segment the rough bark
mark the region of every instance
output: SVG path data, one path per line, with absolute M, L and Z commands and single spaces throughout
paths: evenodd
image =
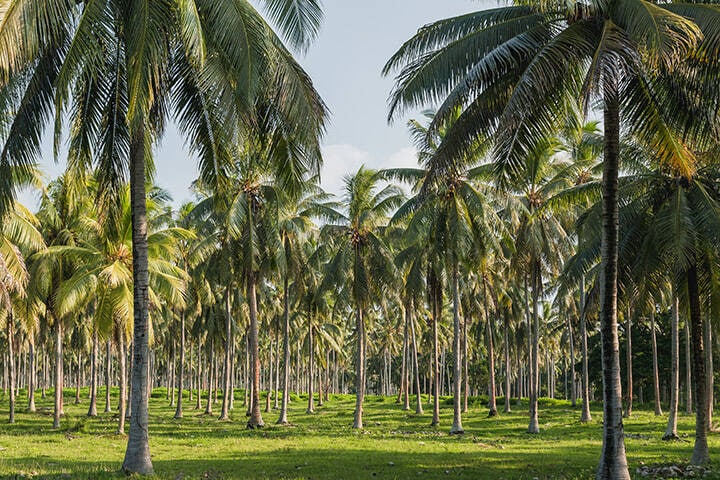
M 538 403 L 539 383 L 539 319 L 538 305 L 539 303 L 540 277 L 539 266 L 534 263 L 532 267 L 532 323 L 529 329 L 530 333 L 529 338 L 531 343 L 530 350 L 530 374 L 529 409 L 530 418 L 527 432 L 533 434 L 539 433 Z
M 148 428 L 148 370 L 149 348 L 148 293 L 148 258 L 145 177 L 146 138 L 144 126 L 134 129 L 130 146 L 130 180 L 132 227 L 134 317 L 133 332 L 133 360 L 131 402 L 132 415 L 130 420 L 128 443 L 122 469 L 127 473 L 137 473 L 143 475 L 153 474 L 153 469 L 150 454 Z
M 685 400 L 686 414 L 692 414 L 692 404 L 693 400 L 692 389 L 692 371 L 691 348 L 690 322 L 686 320 L 684 325 L 685 341 L 685 370 L 686 376 L 685 383 L 686 393 Z
M 611 75 L 605 80 L 604 109 L 605 143 L 602 186 L 603 196 L 600 285 L 600 313 L 601 349 L 603 384 L 603 446 L 596 477 L 599 480 L 630 480 L 625 450 L 622 414 L 622 392 L 620 372 L 618 329 L 617 320 L 617 291 L 619 220 L 618 205 L 618 183 L 620 144 L 620 126 L 618 80 Z
M 628 418 L 632 416 L 633 398 L 633 373 L 632 368 L 633 364 L 632 353 L 632 320 L 629 306 L 628 308 L 626 323 L 626 372 L 627 378 L 626 382 L 627 388 L 627 401 L 626 408 L 624 412 L 624 417 Z
M 490 303 L 487 293 L 486 281 L 483 277 L 483 291 L 485 303 L 486 340 L 488 349 L 487 354 L 489 380 L 488 381 L 488 417 L 492 417 L 497 416 L 496 386 L 495 377 L 495 360 L 493 334 L 493 327 L 488 305 Z
M 283 425 L 289 424 L 287 415 L 288 407 L 290 372 L 290 337 L 289 305 L 288 279 L 286 275 L 283 282 L 283 359 L 283 381 L 282 400 L 280 414 L 277 423 Z
M 256 294 L 257 282 L 257 274 L 253 271 L 249 271 L 247 275 L 247 284 L 249 307 L 250 326 L 249 337 L 249 341 L 251 364 L 251 380 L 252 384 L 251 407 L 250 417 L 247 424 L 248 428 L 260 428 L 265 426 L 264 422 L 262 418 L 259 402 L 259 387 L 260 369 L 258 337 L 257 298 Z
M 119 367 L 120 371 L 119 388 L 118 421 L 118 425 L 117 434 L 124 434 L 126 417 L 127 397 L 127 350 L 126 346 L 125 333 L 122 327 L 118 331 L 119 353 Z

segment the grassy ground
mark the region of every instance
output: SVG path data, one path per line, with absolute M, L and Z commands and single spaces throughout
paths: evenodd
M 296 397 L 291 404 L 290 419 L 294 425 L 286 427 L 274 426 L 278 412 L 265 413 L 266 429 L 246 431 L 242 398 L 237 403 L 232 422 L 218 422 L 215 416 L 200 415 L 190 404 L 183 420 L 173 420 L 174 408 L 169 407 L 163 391 L 157 390 L 151 401 L 151 450 L 157 478 L 166 479 L 409 479 L 453 478 L 468 479 L 592 479 L 601 448 L 600 406 L 593 408 L 594 422 L 586 425 L 578 423 L 579 411 L 560 401 L 541 401 L 540 435 L 527 435 L 526 406 L 514 406 L 515 412 L 488 419 L 483 405 L 474 405 L 464 417 L 465 435 L 448 436 L 452 410 L 450 402 L 443 403 L 441 429 L 429 428 L 430 415 L 418 416 L 401 410 L 392 398 L 368 397 L 365 409 L 365 430 L 361 432 L 351 430 L 354 401 L 353 396 L 336 396 L 310 416 L 305 413 L 305 402 Z M 67 390 L 65 399 L 69 401 L 60 431 L 52 430 L 51 397 L 41 400 L 37 414 L 18 413 L 16 425 L 7 425 L 7 401 L 0 402 L 0 478 L 87 479 L 124 478 L 118 471 L 124 455 L 127 437 L 115 435 L 116 420 L 111 412 L 90 420 L 85 416 L 88 401 L 85 394 L 80 405 L 73 405 L 74 391 Z M 687 463 L 692 449 L 694 417 L 681 416 L 679 430 L 683 440 L 670 443 L 661 441 L 666 419 L 636 407 L 633 418 L 626 420 L 626 445 L 631 471 L 644 464 Z M 720 443 L 720 437 L 714 433 L 711 437 L 711 456 L 715 456 Z M 105 405 L 102 390 L 99 411 Z

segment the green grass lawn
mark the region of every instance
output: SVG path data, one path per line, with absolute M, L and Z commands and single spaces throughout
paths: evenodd
M 452 478 L 476 479 L 584 479 L 593 477 L 601 446 L 600 406 L 593 405 L 594 422 L 586 425 L 578 423 L 579 411 L 560 401 L 541 401 L 540 435 L 527 435 L 526 406 L 513 406 L 515 412 L 488 419 L 482 404 L 474 405 L 464 417 L 465 435 L 448 436 L 452 411 L 449 401 L 442 405 L 441 428 L 429 428 L 430 415 L 418 416 L 401 410 L 392 398 L 368 397 L 365 408 L 365 431 L 351 430 L 354 396 L 335 396 L 312 415 L 305 414 L 306 402 L 296 397 L 291 404 L 290 418 L 292 426 L 276 427 L 277 411 L 264 414 L 267 428 L 253 431 L 245 429 L 246 418 L 240 395 L 231 422 L 218 422 L 215 416 L 206 416 L 193 409 L 194 402 L 185 410 L 185 419 L 173 420 L 174 408 L 169 407 L 163 391 L 156 390 L 151 401 L 151 451 L 157 479 L 410 479 Z M 127 437 L 115 435 L 116 420 L 111 412 L 92 419 L 85 417 L 88 401 L 85 394 L 81 405 L 73 405 L 74 391 L 67 390 L 66 414 L 60 431 L 52 430 L 52 398 L 39 401 L 37 414 L 18 413 L 16 425 L 7 425 L 7 400 L 0 401 L 0 478 L 33 478 L 54 479 L 77 478 L 124 478 L 119 472 Z M 631 471 L 644 464 L 686 463 L 692 451 L 694 417 L 681 416 L 679 430 L 683 440 L 670 443 L 661 441 L 666 419 L 636 407 L 633 418 L 626 420 L 627 450 Z M 718 434 L 712 434 L 710 447 L 713 458 L 720 444 Z M 104 405 L 104 395 L 101 389 L 99 411 Z

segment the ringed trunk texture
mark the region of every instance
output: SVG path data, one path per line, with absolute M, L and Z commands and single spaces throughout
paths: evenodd
M 679 399 L 679 300 L 677 296 L 673 296 L 673 300 L 671 316 L 671 365 L 670 394 L 669 415 L 667 427 L 663 439 L 666 440 L 678 439 L 677 428 L 677 419 Z
M 605 144 L 602 187 L 603 199 L 600 284 L 600 318 L 602 371 L 603 377 L 603 446 L 596 477 L 599 480 L 630 480 L 625 450 L 622 414 L 622 397 L 617 316 L 617 290 L 619 221 L 618 202 L 618 188 L 620 129 L 619 98 L 616 78 L 609 78 L 605 80 L 604 107 Z
M 134 312 L 133 339 L 133 360 L 131 402 L 132 415 L 130 421 L 128 443 L 122 469 L 127 473 L 137 473 L 143 475 L 153 474 L 153 468 L 150 455 L 148 428 L 148 386 L 149 334 L 148 309 L 148 260 L 146 194 L 145 187 L 145 168 L 146 146 L 145 129 L 142 125 L 133 133 L 130 148 L 130 184 L 131 196 Z
M 709 453 L 707 440 L 708 424 L 707 380 L 705 368 L 705 362 L 703 322 L 700 301 L 698 282 L 697 264 L 692 264 L 687 273 L 688 295 L 690 311 L 693 374 L 695 378 L 695 388 L 696 426 L 695 443 L 690 463 L 694 465 L 702 465 L 709 462 Z
M 632 416 L 633 398 L 633 376 L 632 367 L 633 363 L 632 358 L 632 320 L 630 312 L 630 306 L 628 309 L 626 324 L 626 345 L 627 347 L 626 352 L 627 398 L 627 405 L 624 413 L 624 417 L 628 418 Z
M 125 428 L 127 401 L 127 352 L 124 329 L 121 327 L 118 335 L 119 347 L 119 358 L 120 378 L 119 393 L 118 418 L 118 427 L 117 434 L 124 434 Z
M 363 313 L 361 308 L 357 305 L 356 318 L 356 328 L 358 339 L 358 343 L 356 361 L 356 408 L 354 414 L 354 418 L 353 429 L 363 429 L 363 406 L 365 391 L 365 344 L 366 340 L 365 333 Z
M 590 411 L 589 388 L 588 348 L 587 341 L 587 330 L 585 312 L 585 280 L 583 275 L 580 282 L 580 319 L 582 359 L 582 412 L 580 422 L 587 423 L 592 420 Z

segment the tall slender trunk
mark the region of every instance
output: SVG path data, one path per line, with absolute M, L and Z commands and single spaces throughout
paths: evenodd
M 288 405 L 291 355 L 290 352 L 290 344 L 289 299 L 288 285 L 289 283 L 287 273 L 283 280 L 283 360 L 283 379 L 282 400 L 280 414 L 277 423 L 284 425 L 289 424 L 287 415 Z
M 418 416 L 423 414 L 420 379 L 420 372 L 418 358 L 417 344 L 415 324 L 413 312 L 414 304 L 413 300 L 411 298 L 409 306 L 409 320 L 411 333 L 412 353 L 412 360 L 415 379 L 416 401 L 416 408 L 415 412 Z
M 28 412 L 32 413 L 36 412 L 35 397 L 35 391 L 37 387 L 36 382 L 37 378 L 36 374 L 37 370 L 36 364 L 35 341 L 35 332 L 31 327 L 28 333 L 29 353 L 29 358 L 28 360 L 30 372 L 28 382 Z
M 624 413 L 624 417 L 628 418 L 632 416 L 633 398 L 633 375 L 632 368 L 633 364 L 632 353 L 632 321 L 630 307 L 628 306 L 626 325 L 626 372 L 627 378 L 626 382 L 627 386 L 627 402 L 626 409 Z
M 202 348 L 201 341 L 199 338 L 197 349 L 197 359 L 196 386 L 197 390 L 195 410 L 201 409 L 202 405 L 202 366 Z
M 259 389 L 260 367 L 258 337 L 257 300 L 256 292 L 257 282 L 257 272 L 250 270 L 247 275 L 247 284 L 249 307 L 250 326 L 249 341 L 251 364 L 251 379 L 252 385 L 251 408 L 251 414 L 248 423 L 248 428 L 257 428 L 264 427 L 264 423 L 261 414 L 259 402 Z
M 433 316 L 432 320 L 433 336 L 432 378 L 433 400 L 433 414 L 431 426 L 438 426 L 440 422 L 439 407 L 440 383 L 439 352 L 438 323 L 441 317 L 441 301 L 437 298 L 443 294 L 439 292 L 439 287 L 433 285 Z
M 314 413 L 314 368 L 315 364 L 314 357 L 314 342 L 313 333 L 312 316 L 310 312 L 308 312 L 308 344 L 309 348 L 308 355 L 308 402 L 306 412 L 309 414 Z
M 580 281 L 580 328 L 582 356 L 582 412 L 580 422 L 585 423 L 592 421 L 590 410 L 589 387 L 588 349 L 587 340 L 587 331 L 585 311 L 585 279 L 583 274 Z
M 488 417 L 493 417 L 498 415 L 497 407 L 496 394 L 495 369 L 494 347 L 493 334 L 493 328 L 489 308 L 490 299 L 489 299 L 486 279 L 483 277 L 483 285 L 484 307 L 486 327 L 486 333 L 488 365 Z
M 129 342 L 127 350 L 129 366 L 129 375 L 127 376 L 128 382 L 128 392 L 132 392 L 132 382 L 134 365 L 133 364 L 133 354 L 134 348 L 132 342 Z M 132 415 L 132 403 L 130 400 L 127 404 L 127 411 L 125 416 L 128 420 Z
M 131 402 L 132 415 L 130 421 L 128 443 L 122 469 L 127 473 L 136 473 L 149 476 L 153 471 L 149 448 L 148 399 L 149 324 L 148 319 L 148 259 L 146 193 L 145 188 L 146 134 L 144 125 L 135 127 L 131 137 L 130 150 L 130 179 L 132 227 L 134 317 L 133 332 L 133 360 Z
M 409 337 L 408 314 L 406 307 L 404 312 L 403 333 L 403 338 L 402 357 L 401 370 L 400 385 L 397 402 L 395 403 L 399 403 L 401 399 L 403 403 L 403 411 L 408 411 L 410 408 L 409 404 L 408 379 L 408 368 L 409 340 L 408 335 Z
M 504 345 L 505 367 L 505 390 L 504 413 L 511 413 L 511 378 L 510 374 L 511 370 L 510 347 L 509 332 L 509 322 L 507 312 L 504 313 Z
M 183 417 L 183 401 L 184 381 L 185 369 L 184 371 L 185 361 L 185 351 L 186 347 L 185 340 L 185 313 L 181 311 L 180 318 L 180 343 L 179 347 L 180 351 L 179 370 L 177 377 L 177 397 L 175 418 L 178 419 Z
M 273 356 L 274 340 L 271 338 L 270 344 L 268 352 L 268 370 L 267 391 L 265 407 L 265 412 L 269 413 L 270 411 L 272 391 L 273 391 L 273 373 L 274 361 Z
M 462 424 L 461 387 L 462 373 L 461 366 L 461 337 L 460 314 L 459 281 L 459 271 L 456 257 L 453 262 L 452 273 L 453 316 L 453 420 L 450 432 L 452 434 L 459 434 L 464 432 Z
M 105 413 L 111 412 L 110 396 L 111 378 L 112 359 L 111 340 L 107 338 L 106 343 L 106 358 L 105 381 L 106 388 L 105 391 Z
M 469 316 L 465 315 L 463 322 L 462 341 L 463 363 L 463 413 L 468 413 L 469 388 L 469 370 L 468 347 L 468 338 L 467 334 L 468 326 L 470 320 Z
M 536 262 L 532 262 L 531 280 L 532 288 L 532 324 L 529 329 L 530 333 L 529 338 L 531 343 L 529 355 L 530 357 L 530 378 L 529 407 L 530 419 L 528 429 L 528 433 L 535 434 L 539 433 L 538 404 L 539 382 L 539 314 L 538 309 L 540 290 L 539 282 L 541 281 L 540 276 L 539 267 Z
M 577 405 L 577 396 L 575 380 L 576 375 L 575 366 L 575 353 L 574 336 L 573 332 L 571 318 L 569 314 L 567 317 L 568 339 L 570 360 L 571 376 L 570 388 L 571 406 L 574 407 Z
M 93 327 L 93 342 L 91 358 L 91 368 L 90 391 L 90 403 L 87 415 L 93 417 L 97 416 L 97 392 L 98 374 L 97 370 L 98 364 L 98 356 L 99 344 L 97 326 Z
M 273 401 L 273 409 L 277 410 L 279 407 L 279 398 L 280 366 L 280 342 L 279 335 L 277 335 L 277 328 L 276 330 L 275 355 L 275 376 L 274 380 Z
M 692 389 L 692 371 L 691 348 L 690 321 L 686 320 L 684 324 L 685 342 L 685 370 L 686 376 L 685 383 L 686 391 L 685 406 L 686 414 L 692 414 L 692 404 L 693 400 Z
M 117 434 L 124 434 L 126 417 L 127 395 L 127 352 L 125 334 L 123 326 L 118 326 L 119 358 L 119 393 L 118 416 L 118 425 Z
M 63 372 L 63 345 L 62 341 L 63 335 L 62 320 L 55 318 L 55 325 L 56 338 L 55 347 L 55 381 L 54 404 L 53 429 L 60 429 L 60 418 L 63 413 L 63 387 L 64 383 Z
M 655 415 L 662 415 L 662 411 L 660 395 L 659 371 L 658 364 L 657 341 L 656 336 L 655 313 L 655 306 L 653 305 L 650 314 L 650 321 L 652 349 L 654 394 L 655 406 Z
M 678 438 L 677 429 L 677 419 L 679 399 L 679 300 L 673 291 L 672 309 L 671 314 L 671 364 L 670 387 L 670 393 L 669 416 L 666 430 L 663 439 L 670 440 Z
M 215 355 L 214 346 L 214 339 L 210 339 L 209 351 L 207 353 L 207 394 L 206 407 L 204 412 L 207 416 L 212 414 L 212 396 L 213 374 L 214 370 L 213 365 L 213 359 Z
M 690 463 L 694 465 L 701 465 L 709 462 L 709 453 L 707 439 L 708 423 L 707 380 L 706 373 L 703 319 L 701 310 L 698 280 L 697 264 L 693 263 L 688 270 L 687 275 L 688 297 L 689 303 L 691 332 L 693 373 L 695 381 L 696 432 L 693 452 Z
M 603 384 L 603 444 L 601 456 L 596 476 L 598 480 L 623 480 L 630 479 L 625 450 L 622 414 L 622 392 L 620 372 L 617 308 L 618 237 L 619 225 L 618 200 L 618 182 L 620 143 L 620 122 L 618 85 L 620 80 L 610 73 L 604 82 L 604 112 L 605 142 L 602 185 L 603 199 L 600 284 L 600 318 Z
M 356 360 L 356 406 L 354 414 L 354 418 L 353 429 L 363 429 L 363 405 L 365 393 L 365 340 L 366 342 L 364 321 L 362 309 L 356 301 L 356 333 L 358 338 L 358 342 Z
M 76 384 L 75 399 L 74 404 L 80 404 L 80 394 L 81 376 L 81 372 L 82 354 L 78 351 L 76 362 Z
M 707 398 L 706 403 L 707 407 L 707 419 L 708 431 L 713 431 L 713 424 L 714 382 L 713 347 L 713 336 L 711 324 L 709 320 L 705 318 L 704 323 L 705 365 L 706 367 L 706 386 Z
M 15 386 L 16 382 L 14 338 L 14 319 L 12 309 L 8 314 L 6 319 L 7 325 L 8 361 L 8 379 L 9 401 L 9 423 L 15 423 Z
M 225 318 L 224 369 L 223 398 L 219 420 L 229 420 L 229 407 L 231 391 L 231 352 L 232 328 L 231 305 L 231 289 L 229 285 L 226 290 L 225 301 Z

